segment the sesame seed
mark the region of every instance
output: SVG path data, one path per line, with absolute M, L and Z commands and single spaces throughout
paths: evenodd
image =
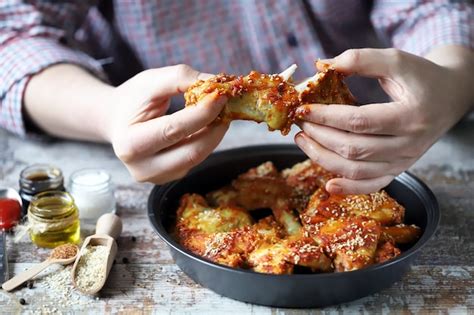
M 107 247 L 102 245 L 95 246 L 88 246 L 82 250 L 84 250 L 81 256 L 78 265 L 77 265 L 76 282 L 77 287 L 84 290 L 95 290 L 99 284 L 100 285 L 103 280 L 105 276 L 106 260 L 109 253 Z

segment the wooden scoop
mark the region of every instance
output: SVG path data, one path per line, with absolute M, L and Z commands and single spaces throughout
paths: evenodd
M 122 229 L 122 221 L 117 215 L 110 213 L 101 216 L 98 220 L 96 226 L 96 234 L 90 236 L 85 239 L 80 251 L 76 258 L 75 262 L 72 269 L 72 281 L 74 286 L 83 293 L 88 294 L 94 294 L 101 290 L 105 283 L 115 258 L 118 248 L 115 239 L 117 239 L 121 233 Z M 77 267 L 83 253 L 87 246 L 96 246 L 98 245 L 102 245 L 107 247 L 108 254 L 106 259 L 102 262 L 105 264 L 104 272 L 104 276 L 100 282 L 95 284 L 93 288 L 87 290 L 79 287 L 76 283 Z
M 48 259 L 41 263 L 21 273 L 2 284 L 2 288 L 6 291 L 10 291 L 32 278 L 49 266 L 56 263 L 60 264 L 65 265 L 71 264 L 75 260 L 79 253 L 78 246 L 71 244 L 65 244 L 54 248 L 50 255 Z M 65 246 L 75 247 L 75 255 L 67 258 L 55 258 L 62 256 L 61 251 Z

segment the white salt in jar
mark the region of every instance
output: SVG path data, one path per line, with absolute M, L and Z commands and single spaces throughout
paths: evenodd
M 82 223 L 95 226 L 96 223 L 99 217 L 104 214 L 110 212 L 115 213 L 116 207 L 116 202 L 114 194 L 114 189 L 111 181 L 111 177 L 105 170 L 99 169 L 83 169 L 75 172 L 70 176 L 69 191 L 71 195 L 72 195 L 79 210 L 79 217 Z

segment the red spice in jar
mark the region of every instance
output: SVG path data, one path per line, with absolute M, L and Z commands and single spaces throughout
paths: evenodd
M 20 202 L 19 204 L 18 200 L 7 198 L 3 198 L 5 199 L 0 199 L 0 229 L 5 229 L 5 230 L 9 229 L 18 223 L 20 219 L 21 209 Z

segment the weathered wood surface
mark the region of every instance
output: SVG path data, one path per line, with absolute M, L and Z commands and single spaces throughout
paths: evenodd
M 34 140 L 22 140 L 0 131 L 0 186 L 17 187 L 18 172 L 27 165 L 36 162 L 49 162 L 61 167 L 67 177 L 73 170 L 84 167 L 102 167 L 111 172 L 117 185 L 118 212 L 124 220 L 124 230 L 118 241 L 119 249 L 117 264 L 113 267 L 108 281 L 98 300 L 84 297 L 85 305 L 70 309 L 57 308 L 57 312 L 68 313 L 181 314 L 248 314 L 328 314 L 344 312 L 355 313 L 429 313 L 454 314 L 474 313 L 474 122 L 465 122 L 458 126 L 431 149 L 411 170 L 428 184 L 438 198 L 442 214 L 441 226 L 414 264 L 411 270 L 402 280 L 386 290 L 350 303 L 316 310 L 278 309 L 248 304 L 222 297 L 196 284 L 180 271 L 173 262 L 166 246 L 153 231 L 146 214 L 146 202 L 151 185 L 134 183 L 108 147 L 100 145 L 68 142 L 46 142 Z M 54 296 L 39 286 L 31 290 L 26 288 L 10 293 L 0 292 L 0 313 L 40 312 L 43 304 L 54 305 Z M 275 133 L 267 133 L 262 127 L 251 124 L 236 124 L 219 148 L 226 148 L 249 144 L 290 142 L 291 138 L 284 138 Z M 17 273 L 46 258 L 49 251 L 38 249 L 26 238 L 16 245 L 9 238 L 8 249 L 11 271 Z M 19 298 L 24 298 L 28 304 L 23 306 L 19 304 Z M 128 257 L 129 263 L 122 263 L 122 257 Z M 132 236 L 137 239 L 133 243 Z

